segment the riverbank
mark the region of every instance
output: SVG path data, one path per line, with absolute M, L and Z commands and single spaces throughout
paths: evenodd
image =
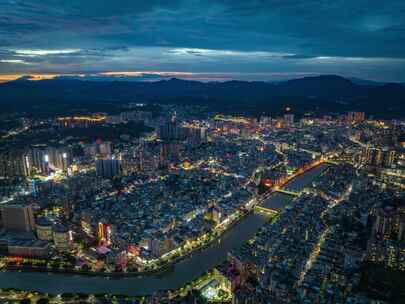
M 97 294 L 101 293 L 122 294 L 133 296 L 149 295 L 162 290 L 174 290 L 180 288 L 226 260 L 228 252 L 239 248 L 256 234 L 259 229 L 267 222 L 269 218 L 258 214 L 250 213 L 239 222 L 220 236 L 220 242 L 213 242 L 211 245 L 194 252 L 187 258 L 177 262 L 163 271 L 140 276 L 96 276 L 77 274 L 72 274 L 64 272 L 52 273 L 46 272 L 10 271 L 0 272 L 0 286 L 4 288 L 15 288 L 56 294 L 61 293 L 76 293 Z M 323 165 L 309 172 L 294 179 L 294 186 L 301 189 L 307 186 L 327 165 Z M 284 207 L 290 203 L 293 197 L 284 194 L 278 193 L 279 198 L 272 203 L 273 197 L 269 198 L 266 205 Z M 278 200 L 282 198 L 282 206 Z
M 214 242 L 209 246 L 191 254 L 190 256 L 158 272 L 150 273 L 146 275 L 128 275 L 124 276 L 120 275 L 97 275 L 77 273 L 68 273 L 63 271 L 53 272 L 33 270 L 34 271 L 25 271 L 13 270 L 0 272 L 0 286 L 4 288 L 18 288 L 24 290 L 28 290 L 37 291 L 45 293 L 77 293 L 96 294 L 100 293 L 123 294 L 134 296 L 150 295 L 161 290 L 171 290 L 178 289 L 199 276 L 208 270 L 220 264 L 226 260 L 228 252 L 237 248 L 254 236 L 258 229 L 268 221 L 268 218 L 257 214 L 250 213 L 237 225 L 222 235 L 219 241 Z
M 221 238 L 223 234 L 227 233 L 227 231 L 240 222 L 244 217 L 249 215 L 253 210 L 245 214 L 241 217 L 234 221 L 230 224 L 228 229 L 216 235 L 206 243 L 194 248 L 190 251 L 183 255 L 178 257 L 163 265 L 158 268 L 144 271 L 117 272 L 97 271 L 88 271 L 78 270 L 66 268 L 62 269 L 58 268 L 50 269 L 46 267 L 31 266 L 23 265 L 8 265 L 4 267 L 3 271 L 31 272 L 36 272 L 54 274 L 69 274 L 76 275 L 108 277 L 120 278 L 121 277 L 139 277 L 156 274 L 162 274 L 167 271 L 171 269 L 173 265 L 187 258 L 194 253 L 198 252 L 212 245 Z

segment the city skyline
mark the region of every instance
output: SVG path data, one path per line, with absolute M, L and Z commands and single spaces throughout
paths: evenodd
M 118 304 L 170 304 L 369 303 L 405 303 L 405 76 L 405 1 L 334 0 L 168 0 L 0 0 L 0 302 L 27 304 L 113 303 Z

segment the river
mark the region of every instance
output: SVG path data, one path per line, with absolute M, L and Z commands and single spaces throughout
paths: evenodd
M 210 246 L 199 251 L 173 265 L 170 269 L 162 273 L 135 277 L 112 278 L 99 276 L 91 276 L 56 273 L 22 272 L 0 272 L 0 288 L 16 288 L 24 290 L 33 290 L 51 294 L 64 293 L 83 293 L 94 294 L 101 293 L 124 294 L 134 296 L 151 294 L 159 290 L 176 289 L 184 285 L 225 260 L 229 251 L 233 249 L 238 249 L 241 245 L 254 236 L 260 227 L 267 221 L 267 217 L 257 214 L 250 214 L 227 232 L 221 238 Z M 314 178 L 320 174 L 327 165 L 322 165 L 296 178 L 287 184 L 286 188 L 293 191 L 298 191 L 310 184 Z M 265 202 L 265 206 L 279 209 L 283 208 L 290 203 L 293 197 L 285 194 L 275 193 Z

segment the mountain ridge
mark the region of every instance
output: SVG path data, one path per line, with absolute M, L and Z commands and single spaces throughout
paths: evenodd
M 384 114 L 390 109 L 389 116 L 405 115 L 405 85 L 398 83 L 390 83 L 378 85 L 360 85 L 347 78 L 336 75 L 322 75 L 293 79 L 276 83 L 259 81 L 246 81 L 234 80 L 222 82 L 202 82 L 195 80 L 186 80 L 175 78 L 153 81 L 87 81 L 79 79 L 53 79 L 33 81 L 26 78 L 0 84 L 0 103 L 3 107 L 16 108 L 24 106 L 28 109 L 42 104 L 55 107 L 61 104 L 90 104 L 95 102 L 110 103 L 125 103 L 135 101 L 140 101 L 150 103 L 171 103 L 207 105 L 219 110 L 235 108 L 246 111 L 254 107 L 258 112 L 261 106 L 265 111 L 273 106 L 294 105 L 304 111 L 325 108 L 325 112 L 334 112 L 349 109 L 360 110 L 374 114 Z M 349 106 L 343 108 L 344 103 Z

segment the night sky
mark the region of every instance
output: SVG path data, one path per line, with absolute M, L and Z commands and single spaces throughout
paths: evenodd
M 25 0 L 0 0 L 0 82 L 29 74 L 50 78 L 53 74 L 96 74 L 142 76 L 146 79 L 156 79 L 161 76 L 208 80 L 240 79 L 245 80 L 274 80 L 294 78 L 317 74 L 331 74 L 383 81 L 405 81 L 405 0 L 329 0 L 270 0 L 266 1 L 232 0 L 167 0 L 163 1 L 151 0 Z

